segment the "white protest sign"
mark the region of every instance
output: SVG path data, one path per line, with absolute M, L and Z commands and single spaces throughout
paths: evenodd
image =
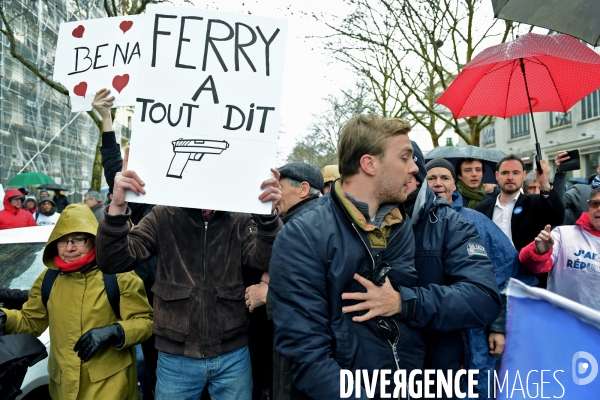
M 92 110 L 92 101 L 96 92 L 103 87 L 111 90 L 111 95 L 115 97 L 114 107 L 134 105 L 136 96 L 133 90 L 137 76 L 137 71 L 142 51 L 138 38 L 140 33 L 142 16 L 123 16 L 125 17 L 104 18 L 62 23 L 60 27 L 54 67 L 53 79 L 64 85 L 69 91 L 73 112 Z
M 231 14 L 199 9 L 154 5 L 147 8 L 140 45 L 144 50 L 140 64 L 129 163 L 129 168 L 136 171 L 145 183 L 146 195 L 138 197 L 129 191 L 126 198 L 130 201 L 195 208 L 268 214 L 272 204 L 259 202 L 261 182 L 273 176 L 269 168 L 275 167 L 287 25 L 287 21 L 244 14 Z

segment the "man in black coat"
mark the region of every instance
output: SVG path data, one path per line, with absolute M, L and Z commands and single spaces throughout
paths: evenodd
M 518 252 L 536 238 L 539 233 L 548 224 L 555 226 L 561 225 L 564 219 L 565 209 L 560 194 L 549 183 L 550 167 L 545 160 L 541 161 L 543 173 L 535 172 L 540 186 L 540 194 L 534 194 L 528 195 L 521 193 L 521 188 L 526 175 L 523 160 L 513 155 L 509 155 L 498 162 L 496 176 L 501 191 L 497 198 L 485 200 L 477 206 L 476 210 L 484 214 L 494 221 L 509 238 Z M 545 287 L 545 280 L 542 276 L 537 278 L 541 278 L 539 286 Z
M 96 95 L 92 104 L 102 117 L 103 123 L 102 144 L 100 148 L 105 179 L 109 187 L 109 193 L 113 193 L 114 182 L 116 174 L 122 170 L 123 160 L 121 153 L 121 149 L 116 140 L 115 133 L 112 126 L 112 118 L 110 110 L 113 104 L 114 98 L 108 97 L 111 92 L 105 91 L 99 91 Z M 156 275 L 157 261 L 156 257 L 153 257 L 138 266 L 135 270 L 136 274 L 142 279 L 149 303 L 152 307 L 153 304 L 154 294 L 151 289 L 154 284 Z M 155 348 L 154 343 L 154 334 L 150 338 L 141 344 L 144 356 L 145 367 L 153 389 L 156 383 L 156 369 L 158 356 L 158 352 Z M 153 204 L 136 203 L 130 201 L 129 206 L 131 213 L 131 221 L 135 226 L 151 211 L 154 206 Z M 143 391 L 144 399 L 153 399 L 153 394 L 147 389 Z M 105 211 L 102 210 L 102 217 Z

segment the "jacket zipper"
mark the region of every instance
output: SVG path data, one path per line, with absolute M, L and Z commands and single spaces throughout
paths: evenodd
M 373 268 L 374 270 L 376 266 L 375 264 L 375 260 L 369 248 L 364 240 L 360 234 L 354 222 L 352 222 L 352 225 L 358 236 L 365 247 L 372 260 Z M 388 241 L 388 246 L 394 238 L 399 234 L 406 225 L 406 222 L 404 221 L 402 226 L 398 230 Z
M 389 239 L 388 244 L 389 245 L 394 238 L 402 231 L 407 224 L 405 219 L 402 223 L 402 225 L 394 235 Z
M 400 362 L 400 358 L 397 352 L 397 346 L 400 336 L 400 330 L 395 320 L 391 319 L 391 320 L 396 326 L 398 330 L 398 335 L 393 345 L 392 343 L 388 341 L 391 345 L 394 357 L 396 363 L 397 369 L 398 370 L 400 369 L 399 362 Z M 405 220 L 394 236 L 392 236 L 388 242 L 388 246 L 394 238 L 402 231 L 407 224 Z M 411 400 L 410 394 L 408 392 L 407 395 L 407 400 Z M 398 399 L 402 398 L 401 397 L 399 392 Z
M 204 232 L 203 255 L 203 284 L 204 288 L 203 293 L 205 297 L 207 296 L 206 271 L 206 260 L 207 256 L 206 253 L 207 235 L 208 225 L 208 220 L 204 221 L 205 228 Z M 202 320 L 202 357 L 204 358 L 205 351 L 206 329 L 206 298 L 204 298 L 202 300 L 202 313 L 203 311 Z
M 388 339 L 388 342 L 391 347 L 396 365 L 398 371 L 400 369 L 399 362 L 400 364 L 400 359 L 399 355 L 397 351 L 397 346 L 399 339 L 399 333 L 394 343 L 391 343 Z M 369 248 L 364 240 L 360 234 L 354 222 L 353 221 L 352 225 L 361 240 L 372 260 L 373 265 L 373 269 L 375 269 L 375 261 L 371 252 Z M 399 234 L 406 225 L 405 220 L 403 224 L 398 230 L 394 236 L 392 236 L 388 242 L 388 246 L 394 238 Z M 398 333 L 400 332 L 399 328 L 395 320 L 390 319 L 396 326 Z
M 399 364 L 400 362 L 400 358 L 397 352 L 397 345 L 399 341 L 399 333 L 393 344 L 388 340 L 388 342 L 390 345 L 392 349 L 397 369 L 398 371 L 400 368 Z M 399 328 L 395 320 L 391 319 L 391 321 L 395 324 L 398 331 L 399 332 L 400 332 Z

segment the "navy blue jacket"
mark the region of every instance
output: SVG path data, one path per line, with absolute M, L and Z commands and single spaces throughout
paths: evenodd
M 417 310 L 415 323 L 419 326 L 427 328 L 427 353 L 426 368 L 451 369 L 455 371 L 462 366 L 468 366 L 467 337 L 465 330 L 470 329 L 487 327 L 497 318 L 501 310 L 501 300 L 492 264 L 488 257 L 484 246 L 473 225 L 452 209 L 448 202 L 436 196 L 427 185 L 423 185 L 413 208 L 413 227 L 416 245 L 415 254 L 415 266 L 417 270 L 420 287 L 417 291 Z
M 519 261 L 519 255 L 510 240 L 494 222 L 481 213 L 463 206 L 463 198 L 456 190 L 453 194 L 453 201 L 451 207 L 474 225 L 494 266 L 494 272 L 497 284 L 500 290 L 505 287 L 510 277 L 516 277 L 529 285 L 534 285 L 538 282 L 534 275 L 523 268 Z M 496 364 L 496 356 L 489 353 L 488 336 L 488 329 L 480 328 L 468 330 L 470 362 L 467 366 L 471 369 L 479 369 L 477 390 L 483 398 L 487 398 L 488 388 L 487 383 L 488 371 L 493 372 Z M 506 314 L 505 309 L 490 327 L 489 331 L 505 333 Z
M 396 346 L 400 369 L 422 369 L 425 351 L 420 330 L 409 327 L 407 320 L 414 319 L 415 295 L 408 287 L 417 286 L 417 275 L 414 266 L 414 237 L 402 206 L 399 206 L 405 220 L 393 226 L 387 241 L 387 248 L 374 258 L 368 246 L 368 239 L 362 230 L 355 225 L 333 191 L 318 199 L 285 225 L 275 240 L 269 269 L 270 275 L 269 296 L 274 304 L 275 347 L 289 362 L 295 387 L 312 398 L 331 400 L 340 396 L 340 369 L 389 369 L 393 371 L 397 369 L 391 345 L 380 333 L 373 320 L 361 323 L 352 321 L 352 317 L 359 313 L 343 314 L 341 307 L 357 303 L 341 300 L 341 294 L 345 292 L 363 292 L 367 291 L 353 279 L 355 273 L 367 273 L 381 260 L 393 266 L 387 276 L 395 287 L 402 285 L 403 313 L 392 318 L 400 330 L 399 340 Z

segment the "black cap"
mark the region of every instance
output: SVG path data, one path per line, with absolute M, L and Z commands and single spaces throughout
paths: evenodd
M 425 166 L 427 171 L 428 171 L 433 168 L 438 167 L 444 168 L 449 170 L 450 171 L 455 182 L 457 182 L 457 179 L 453 165 L 448 161 L 446 159 L 440 158 L 436 158 L 431 160 Z
M 322 192 L 324 185 L 324 180 L 321 172 L 316 166 L 301 162 L 292 162 L 277 169 L 282 178 L 289 178 L 299 182 L 307 182 L 311 188 L 314 188 Z

